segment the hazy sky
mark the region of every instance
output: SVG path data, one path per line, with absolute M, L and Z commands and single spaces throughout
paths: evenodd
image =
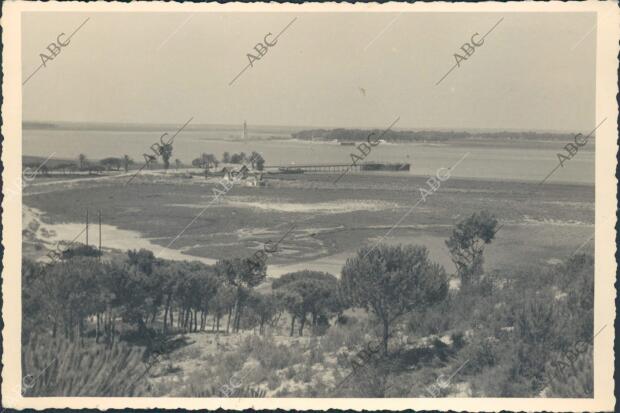
M 595 15 L 586 13 L 296 13 L 222 13 L 32 13 L 23 15 L 23 79 L 30 75 L 41 62 L 39 55 L 62 32 L 70 35 L 87 17 L 91 17 L 56 58 L 39 71 L 23 86 L 23 120 L 80 121 L 182 124 L 193 115 L 194 123 L 239 124 L 245 119 L 249 124 L 342 127 L 386 127 L 399 115 L 398 128 L 492 128 L 589 131 L 595 124 Z M 295 16 L 297 20 L 285 31 L 268 53 L 229 87 L 229 82 L 249 63 L 246 54 L 268 33 L 278 34 Z M 483 35 L 501 18 L 505 18 L 472 55 L 437 86 L 437 82 L 455 64 L 454 53 L 477 32 Z

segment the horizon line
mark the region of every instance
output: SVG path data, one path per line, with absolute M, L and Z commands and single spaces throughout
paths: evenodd
M 396 131 L 439 131 L 443 132 L 452 131 L 458 131 L 467 132 L 469 131 L 490 133 L 495 132 L 520 132 L 561 134 L 575 133 L 572 129 L 561 130 L 553 129 L 514 128 L 470 127 L 461 128 L 451 127 L 418 127 L 404 126 L 399 128 L 392 128 Z M 174 127 L 176 123 L 138 122 L 89 121 L 71 121 L 59 120 L 55 121 L 47 120 L 26 120 L 22 119 L 22 127 L 27 124 L 35 126 L 45 124 L 62 126 L 66 125 L 87 126 L 85 125 L 135 128 L 154 127 Z M 254 128 L 267 128 L 271 127 L 280 128 L 298 129 L 302 130 L 323 129 L 331 130 L 336 129 L 353 129 L 364 130 L 381 129 L 381 127 L 373 126 L 330 126 L 267 124 L 254 124 Z M 192 128 L 191 124 L 186 129 L 195 129 L 201 126 L 222 126 L 233 127 L 237 125 L 236 123 L 194 123 Z M 243 128 L 243 120 L 238 124 L 241 131 Z M 251 130 L 250 126 L 247 130 Z

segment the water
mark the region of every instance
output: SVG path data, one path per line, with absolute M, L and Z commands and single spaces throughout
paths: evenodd
M 557 153 L 565 153 L 562 148 L 568 142 L 531 142 L 500 141 L 484 143 L 462 142 L 446 144 L 429 143 L 401 144 L 383 143 L 373 148 L 365 161 L 406 162 L 411 164 L 410 175 L 434 175 L 439 168 L 452 166 L 464 157 L 463 161 L 454 168 L 453 177 L 497 180 L 540 181 L 558 164 Z M 231 153 L 257 151 L 265 158 L 267 165 L 283 165 L 317 163 L 351 163 L 351 154 L 357 148 L 330 142 L 310 142 L 290 139 L 290 134 L 277 129 L 269 130 L 264 128 L 259 132 L 249 131 L 250 140 L 244 141 L 238 140 L 242 132 L 229 129 L 196 131 L 184 130 L 175 138 L 173 157 L 188 165 L 203 152 L 215 154 L 219 159 L 224 151 Z M 142 154 L 149 151 L 150 146 L 158 141 L 162 133 L 174 134 L 175 130 L 149 131 L 115 131 L 24 129 L 23 134 L 23 155 L 47 157 L 54 152 L 54 159 L 76 159 L 80 153 L 86 154 L 89 159 L 99 159 L 112 156 L 117 157 L 127 154 L 137 162 L 143 162 Z M 549 181 L 589 184 L 594 184 L 594 143 L 588 143 L 578 154 L 555 173 Z

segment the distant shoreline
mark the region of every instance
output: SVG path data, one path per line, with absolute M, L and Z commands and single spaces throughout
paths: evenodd
M 128 123 L 79 122 L 55 122 L 33 121 L 22 121 L 22 128 L 25 130 L 75 130 L 98 131 L 118 131 L 129 132 L 133 131 L 148 132 L 164 132 L 178 129 L 179 124 L 158 124 L 152 123 L 148 124 Z M 242 131 L 242 125 L 220 124 L 190 124 L 183 130 L 190 131 Z M 274 126 L 264 125 L 256 126 L 250 128 L 251 131 L 260 132 L 264 131 L 271 132 L 292 133 L 304 129 L 303 127 Z
M 178 128 L 181 123 L 134 123 L 112 122 L 78 122 L 56 121 L 43 121 L 23 120 L 22 128 L 28 130 L 80 130 L 103 131 L 157 131 L 164 132 L 169 129 Z M 411 132 L 420 133 L 429 132 L 442 134 L 447 133 L 464 133 L 476 135 L 482 135 L 502 133 L 519 134 L 542 134 L 571 136 L 578 132 L 539 129 L 487 128 L 423 127 L 419 128 L 409 127 L 403 128 L 393 127 L 394 132 Z M 366 127 L 362 128 L 322 127 L 303 125 L 260 125 L 252 124 L 248 126 L 248 131 L 259 132 L 263 131 L 289 133 L 291 134 L 301 132 L 316 131 L 355 130 L 367 132 L 378 130 L 380 128 Z M 206 124 L 192 123 L 187 126 L 185 130 L 194 131 L 241 131 L 243 127 L 241 122 L 237 124 Z M 585 131 L 577 131 L 583 133 Z

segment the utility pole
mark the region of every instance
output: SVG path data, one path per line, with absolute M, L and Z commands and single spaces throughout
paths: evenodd
M 88 208 L 86 208 L 86 246 L 88 246 L 89 245 L 88 234 L 89 216 L 88 213 Z
M 102 211 L 98 210 L 98 214 L 99 228 L 99 252 L 101 258 L 101 212 Z

